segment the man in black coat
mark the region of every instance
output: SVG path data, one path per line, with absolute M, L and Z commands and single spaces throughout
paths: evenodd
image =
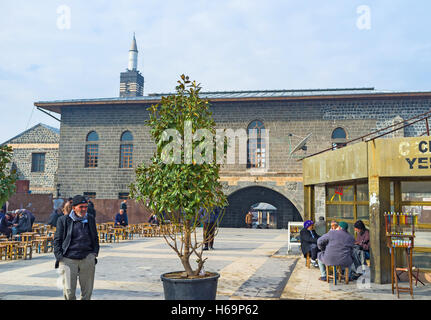
M 318 264 L 316 260 L 318 251 L 317 242 L 319 236 L 314 229 L 314 223 L 311 219 L 304 222 L 304 228 L 300 232 L 301 249 L 305 258 L 307 253 L 310 253 L 311 263 L 314 267 L 318 267 Z
M 65 215 L 58 218 L 54 240 L 54 253 L 56 260 L 56 268 L 60 265 L 63 275 L 63 292 L 65 300 L 75 300 L 76 287 L 78 278 L 80 283 L 82 300 L 90 300 L 93 289 L 96 259 L 99 251 L 99 242 L 95 220 L 92 215 L 87 214 L 88 203 L 84 196 L 78 195 L 73 198 L 72 206 L 72 210 L 69 215 Z

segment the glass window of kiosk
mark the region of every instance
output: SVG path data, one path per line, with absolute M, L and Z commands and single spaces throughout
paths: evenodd
M 349 225 L 348 230 L 354 236 L 354 230 L 353 225 L 358 220 L 362 220 L 367 227 L 369 224 L 369 200 L 368 185 L 365 181 L 352 184 L 328 185 L 326 187 L 326 203 L 327 231 L 329 230 L 331 221 L 334 220 L 338 222 L 343 221 Z
M 401 207 L 403 213 L 413 213 L 418 215 L 414 241 L 415 245 L 413 253 L 413 265 L 422 269 L 427 269 L 431 271 L 431 181 L 401 181 Z

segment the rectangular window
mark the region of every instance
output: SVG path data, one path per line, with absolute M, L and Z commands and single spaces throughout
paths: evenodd
M 96 144 L 88 144 L 87 146 L 86 144 L 85 163 L 85 167 L 94 168 L 98 166 L 98 145 Z
M 118 198 L 121 199 L 127 199 L 125 200 L 129 199 L 129 193 L 127 192 L 122 192 L 124 193 L 119 193 Z
M 369 220 L 369 205 L 368 184 L 360 182 L 355 184 L 337 185 L 326 185 L 326 214 L 328 222 L 331 220 L 339 221 L 343 221 L 349 224 L 349 232 L 353 234 L 353 224 L 360 219 L 368 226 Z
M 45 166 L 45 153 L 32 153 L 32 163 L 31 172 L 44 172 Z
M 333 218 L 347 219 L 351 220 L 354 219 L 353 209 L 353 205 L 345 204 L 347 205 L 342 204 L 338 204 L 336 205 L 327 205 L 327 213 L 328 217 Z
M 120 168 L 132 168 L 133 164 L 132 158 L 133 152 L 133 145 L 129 144 L 125 144 L 120 146 Z
M 96 192 L 84 192 L 83 194 L 84 196 L 89 198 L 91 199 L 95 199 L 96 197 Z

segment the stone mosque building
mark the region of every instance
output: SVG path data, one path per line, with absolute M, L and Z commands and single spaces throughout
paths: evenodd
M 304 191 L 301 158 L 327 149 L 343 147 L 345 142 L 365 135 L 371 132 L 403 121 L 431 110 L 431 92 L 388 92 L 378 91 L 373 88 L 335 88 L 330 89 L 276 90 L 201 92 L 201 98 L 209 99 L 213 116 L 219 129 L 265 129 L 268 136 L 248 137 L 246 163 L 224 164 L 221 171 L 221 180 L 229 202 L 221 225 L 228 227 L 243 227 L 245 214 L 252 206 L 264 202 L 274 208 L 268 216 L 272 225 L 278 228 L 286 228 L 289 221 L 302 221 L 304 216 Z M 57 176 L 58 189 L 63 197 L 85 194 L 98 199 L 117 199 L 127 197 L 129 184 L 134 181 L 135 169 L 139 164 L 150 159 L 155 148 L 144 122 L 149 118 L 148 107 L 159 102 L 164 94 L 144 94 L 144 77 L 138 70 L 138 48 L 134 36 L 129 53 L 128 69 L 120 74 L 120 85 L 119 96 L 110 98 L 61 100 L 34 102 L 38 109 L 61 117 Z M 388 136 L 419 136 L 425 131 L 425 122 L 418 123 L 395 132 Z M 315 214 L 325 216 L 325 187 L 315 187 Z M 236 157 L 240 157 L 240 149 L 236 148 Z

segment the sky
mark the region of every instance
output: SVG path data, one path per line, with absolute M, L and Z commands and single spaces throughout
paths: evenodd
M 431 91 L 431 39 L 429 35 L 431 2 L 426 0 L 407 1 L 403 0 L 227 0 L 208 1 L 190 0 L 128 0 L 124 1 L 82 0 L 7 1 L 0 0 L 0 144 L 39 123 L 59 128 L 60 122 L 34 108 L 34 101 L 118 97 L 120 73 L 127 68 L 129 48 L 135 31 L 139 53 L 138 67 L 145 79 L 144 94 L 173 92 L 180 75 L 185 74 L 200 83 L 203 91 L 222 91 L 373 87 L 377 90 L 400 91 Z

